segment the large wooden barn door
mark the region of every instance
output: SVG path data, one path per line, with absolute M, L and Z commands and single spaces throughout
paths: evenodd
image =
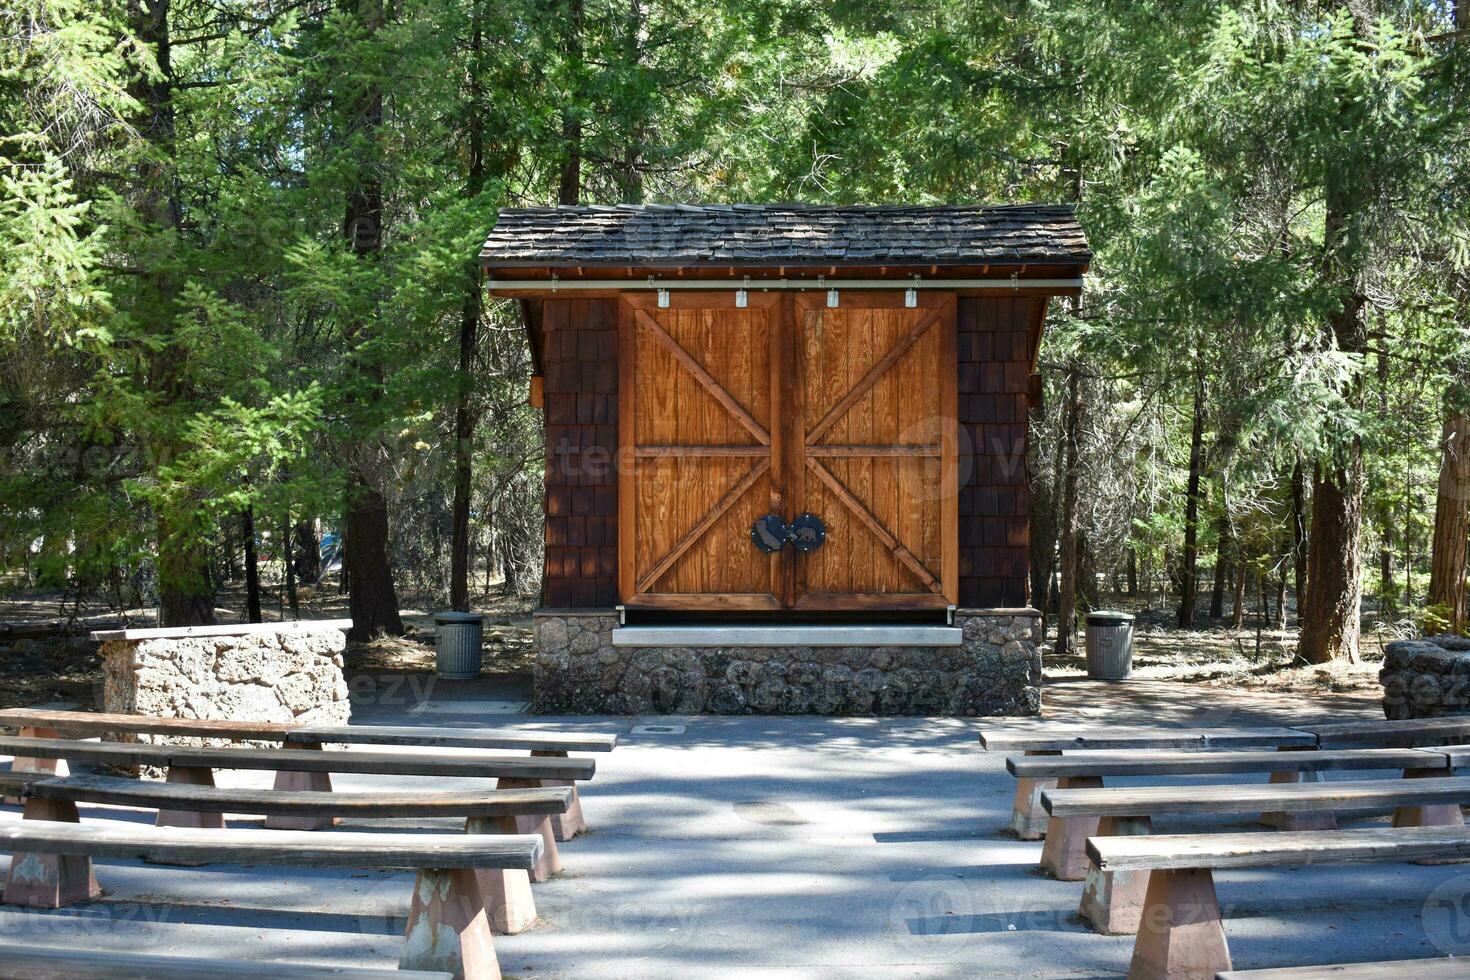
M 779 364 L 780 299 L 773 294 L 750 293 L 748 307 L 738 309 L 732 292 L 673 295 L 667 308 L 659 308 L 654 294 L 623 294 L 619 325 L 620 403 L 619 422 L 620 594 L 629 606 L 676 609 L 781 609 L 782 556 L 762 553 L 751 544 L 750 527 L 761 515 L 784 509 L 776 472 L 781 448 Z
M 907 307 L 903 293 L 841 293 L 839 307 L 827 307 L 825 294 L 799 294 L 794 313 L 796 374 L 802 403 L 799 447 L 793 447 L 802 464 L 791 482 L 795 506 L 819 516 L 828 528 L 824 545 L 817 550 L 796 556 L 795 607 L 802 609 L 933 608 L 956 602 L 958 589 L 958 473 L 956 417 L 955 297 L 951 294 L 919 293 L 916 307 Z
M 745 308 L 736 308 L 733 292 L 675 294 L 663 309 L 651 293 L 624 294 L 620 308 L 619 575 L 622 600 L 631 607 L 699 610 L 940 608 L 956 601 L 958 581 L 955 300 L 952 295 L 921 294 L 910 308 L 901 293 L 842 292 L 838 307 L 827 307 L 825 294 L 752 293 Z M 761 516 L 775 512 L 788 522 L 804 511 L 819 516 L 828 531 L 821 547 L 801 554 L 789 547 L 769 556 L 752 545 L 751 527 Z

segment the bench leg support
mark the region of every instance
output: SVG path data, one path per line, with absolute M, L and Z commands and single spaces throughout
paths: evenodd
M 1465 826 L 1460 804 L 1436 804 L 1419 806 L 1407 806 L 1396 808 L 1391 825 L 1396 828 L 1405 827 L 1437 826 L 1456 827 Z M 1404 778 L 1441 778 L 1453 776 L 1453 769 L 1438 768 L 1434 769 L 1408 769 L 1404 771 Z M 1449 858 L 1445 859 L 1430 858 L 1417 860 L 1411 863 L 1423 865 L 1436 865 L 1466 863 L 1464 859 Z
M 27 772 L 62 777 L 70 776 L 67 761 L 60 759 L 42 759 L 27 757 L 15 757 L 12 762 L 11 773 Z M 57 730 L 49 728 L 33 727 L 20 727 L 19 738 L 43 738 L 54 739 L 59 737 Z M 20 805 L 23 801 L 16 797 L 4 797 L 0 802 L 6 805 Z
M 521 815 L 509 818 L 513 827 L 500 831 L 505 833 L 538 834 L 542 837 L 544 845 L 542 855 L 535 868 L 530 873 L 530 880 L 535 883 L 543 882 L 553 875 L 561 873 L 564 869 L 559 854 L 554 826 L 554 815 Z M 501 777 L 496 785 L 500 789 L 513 789 L 536 788 L 543 784 L 543 780 Z
M 536 920 L 537 914 L 528 871 L 514 869 L 478 869 L 475 873 L 489 920 L 491 930 L 496 934 L 516 934 L 530 927 Z M 515 816 L 499 817 L 468 817 L 465 832 L 473 834 L 519 833 L 518 820 Z
M 1464 821 L 1461 808 L 1458 804 L 1436 804 L 1421 806 L 1406 806 L 1397 808 L 1393 816 L 1392 826 L 1396 828 L 1427 826 L 1464 826 Z M 1445 778 L 1453 775 L 1453 769 L 1436 768 L 1434 769 L 1408 769 L 1404 771 L 1404 778 Z
M 1276 811 L 1262 813 L 1259 819 L 1261 824 L 1285 831 L 1326 830 L 1338 829 L 1335 814 L 1331 811 L 1300 812 Z M 1323 774 L 1317 770 L 1308 772 L 1272 772 L 1269 779 L 1270 784 L 1317 782 L 1324 781 Z
M 1151 871 L 1128 977 L 1132 980 L 1190 980 L 1214 977 L 1217 972 L 1231 970 L 1231 961 L 1222 925 L 1212 874 L 1208 868 Z
M 272 789 L 277 791 L 290 792 L 312 791 L 330 793 L 332 789 L 330 773 L 324 772 L 305 772 L 277 771 Z M 265 819 L 263 826 L 269 829 L 296 830 L 314 830 L 335 826 L 340 822 L 338 817 L 272 815 Z M 292 748 L 322 750 L 321 743 L 293 744 Z
M 156 826 L 163 827 L 177 827 L 221 829 L 225 827 L 225 818 L 223 813 L 213 813 L 178 810 L 161 810 L 157 813 Z M 215 785 L 212 769 L 205 767 L 171 766 L 166 777 L 167 782 L 211 787 Z
M 488 918 L 474 869 L 423 869 L 418 872 L 399 966 L 401 970 L 443 971 L 468 980 L 500 980 L 501 976 Z
M 1041 868 L 1059 880 L 1076 881 L 1085 879 L 1089 865 L 1085 847 L 1087 837 L 1097 835 L 1099 820 L 1095 817 L 1075 817 L 1059 818 L 1054 816 L 1049 818 L 1041 860 Z M 1091 776 L 1061 777 L 1057 783 L 1057 789 L 1080 788 L 1099 788 L 1103 786 L 1102 778 Z
M 578 787 L 574 781 L 546 779 L 539 781 L 539 785 L 546 787 L 569 786 L 572 790 L 571 804 L 565 814 L 552 815 L 551 821 L 556 840 L 566 842 L 588 831 L 583 815 Z M 534 757 L 544 757 L 567 758 L 569 753 L 559 750 L 533 750 L 530 754 Z
M 3 903 L 44 908 L 59 908 L 98 897 L 101 892 L 95 877 L 90 858 L 83 855 L 62 855 L 26 852 L 12 853 L 12 857 L 3 896 Z M 24 818 L 79 823 L 78 811 L 74 802 L 29 798 L 25 805 Z
M 1009 829 L 1021 840 L 1037 840 L 1044 836 L 1048 820 L 1047 814 L 1041 804 L 1041 791 L 1056 787 L 1056 779 L 1018 778 Z M 1057 756 L 1063 753 L 1053 750 L 1026 750 L 1025 755 L 1030 756 L 1048 755 Z
M 1145 901 L 1149 875 L 1148 871 L 1101 871 L 1090 861 L 1078 914 L 1097 932 L 1105 934 L 1132 934 L 1137 932 L 1141 911 Z M 1149 816 L 1101 817 L 1096 837 L 1146 835 L 1153 832 Z

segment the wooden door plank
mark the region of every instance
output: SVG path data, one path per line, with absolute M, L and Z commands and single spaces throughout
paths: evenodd
M 618 512 L 618 566 L 619 596 L 625 600 L 636 592 L 637 545 L 637 511 L 636 460 L 630 455 L 635 446 L 635 374 L 636 338 L 632 319 L 633 311 L 626 299 L 618 304 L 617 342 L 618 358 Z
M 652 445 L 637 445 L 633 451 L 634 458 L 671 458 L 682 457 L 755 458 L 772 456 L 771 451 L 766 447 L 757 445 Z
M 943 304 L 938 366 L 940 378 L 941 470 L 941 535 L 940 546 L 942 591 L 952 604 L 958 604 L 959 576 L 959 485 L 957 384 L 958 372 L 956 298 L 950 295 Z
M 818 458 L 887 457 L 907 458 L 914 457 L 940 457 L 944 451 L 943 444 L 845 445 L 828 445 L 809 446 L 806 451 L 807 455 Z
M 817 441 L 863 397 L 872 387 L 913 345 L 923 334 L 939 320 L 939 311 L 932 309 L 922 317 L 904 335 L 863 377 L 838 403 L 831 408 L 815 426 L 806 432 L 806 442 L 811 443 Z
M 871 532 L 933 592 L 942 592 L 940 583 L 918 559 L 882 525 L 870 511 L 855 497 L 816 459 L 808 457 L 807 466 L 849 510 Z
M 751 466 L 743 477 L 691 528 L 639 579 L 637 592 L 644 593 L 729 509 L 770 466 L 770 459 L 763 459 Z
M 637 322 L 651 333 L 677 361 L 696 377 L 715 399 L 763 445 L 769 446 L 771 438 L 767 431 L 713 376 L 648 313 L 640 309 L 634 312 Z

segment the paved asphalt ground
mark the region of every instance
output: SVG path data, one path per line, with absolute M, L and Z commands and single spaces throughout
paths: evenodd
M 542 924 L 496 943 L 506 975 L 524 978 L 651 978 L 1084 977 L 1121 975 L 1128 967 L 1132 937 L 1098 937 L 1074 919 L 1082 885 L 1051 880 L 1034 871 L 1041 846 L 1004 837 L 1013 785 L 1001 758 L 978 750 L 979 720 L 761 717 L 515 719 L 522 695 L 488 685 L 382 686 L 355 703 L 356 723 L 445 724 L 511 723 L 620 733 L 623 746 L 598 760 L 600 772 L 583 796 L 591 833 L 562 847 L 567 874 L 535 888 Z M 180 868 L 100 860 L 96 870 L 107 895 L 88 906 L 51 912 L 0 906 L 0 941 L 255 959 L 394 966 L 413 880 L 410 874 L 222 866 Z M 1217 876 L 1236 968 L 1470 954 L 1470 866 L 1382 865 L 1238 870 Z M 1122 724 L 1275 725 L 1298 717 L 1377 717 L 1377 706 L 1365 698 L 1290 699 L 1147 682 L 1114 685 L 1078 681 L 1047 690 L 1048 715 Z M 1162 817 L 1157 832 L 1249 829 L 1250 818 Z M 335 784 L 342 790 L 405 788 L 421 779 L 343 776 Z M 142 811 L 84 806 L 83 820 L 152 820 Z M 269 785 L 267 773 L 221 773 L 221 784 Z M 1344 819 L 1344 827 L 1386 824 L 1383 814 Z M 373 828 L 428 826 L 405 821 L 380 821 Z

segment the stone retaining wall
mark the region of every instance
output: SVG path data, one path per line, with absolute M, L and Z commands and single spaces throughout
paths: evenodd
M 536 644 L 534 710 L 549 714 L 641 714 L 656 713 L 884 715 L 1034 715 L 1040 711 L 1041 655 L 1041 618 L 1035 610 L 959 610 L 954 621 L 964 632 L 961 647 L 613 647 L 611 637 L 618 618 L 612 610 L 540 610 L 535 615 Z
M 100 647 L 104 676 L 101 711 L 173 717 L 309 724 L 347 724 L 351 707 L 343 672 L 344 633 L 337 625 L 288 624 L 278 628 L 254 627 L 244 635 L 194 635 L 105 640 Z M 199 745 L 221 743 L 217 740 L 143 735 L 141 741 Z
M 1393 720 L 1470 713 L 1470 637 L 1443 635 L 1416 640 L 1397 641 L 1387 645 L 1380 680 L 1384 691 L 1383 706 L 1386 718 Z

